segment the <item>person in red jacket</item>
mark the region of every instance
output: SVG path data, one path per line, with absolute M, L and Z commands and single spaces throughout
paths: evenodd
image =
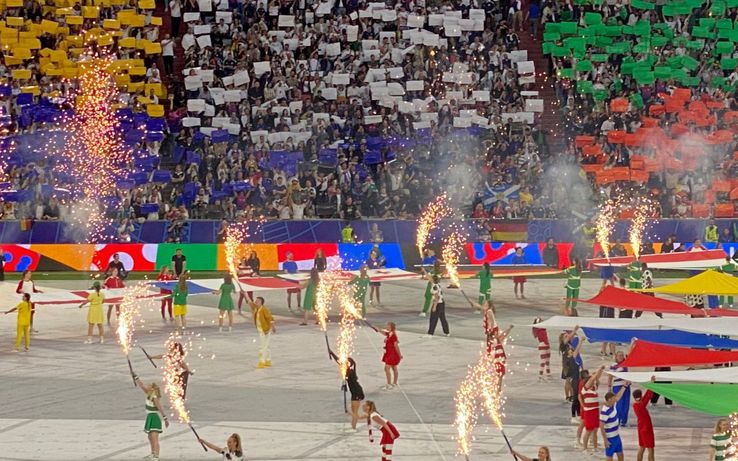
M 41 291 L 35 288 L 35 284 L 32 280 L 32 270 L 25 270 L 23 273 L 16 290 L 16 293 L 21 294 L 26 294 L 41 293 Z M 38 333 L 34 326 L 35 303 L 31 303 L 31 309 L 30 332 L 33 333 Z
M 119 277 L 117 268 L 111 268 L 111 274 L 104 282 L 104 288 L 111 289 L 124 288 L 124 284 L 121 278 Z M 111 314 L 114 306 L 116 310 L 116 317 L 119 317 L 120 313 L 120 304 L 113 305 L 109 304 L 107 312 L 107 323 L 109 327 L 111 324 Z
M 637 454 L 637 461 L 643 461 L 644 452 L 648 451 L 648 461 L 654 461 L 655 457 L 655 440 L 653 427 L 650 415 L 647 406 L 653 394 L 652 390 L 647 390 L 644 395 L 640 389 L 636 389 L 633 393 L 634 402 L 632 406 L 637 419 L 638 442 L 639 446 Z

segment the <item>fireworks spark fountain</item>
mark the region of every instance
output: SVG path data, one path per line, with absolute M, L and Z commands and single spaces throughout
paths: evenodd
M 130 360 L 129 354 L 133 341 L 133 337 L 135 330 L 135 324 L 139 317 L 139 313 L 141 298 L 145 297 L 147 293 L 147 286 L 140 282 L 124 289 L 124 295 L 121 304 L 118 325 L 116 332 L 119 343 L 128 363 L 130 373 L 133 378 L 134 374 Z M 136 383 L 134 378 L 134 388 Z
M 441 255 L 452 286 L 457 288 L 460 287 L 460 283 L 458 269 L 459 260 L 464 243 L 464 239 L 461 233 L 454 229 L 444 240 Z
M 423 210 L 418 220 L 418 224 L 416 234 L 416 243 L 419 253 L 422 259 L 424 249 L 429 241 L 431 231 L 439 225 L 440 221 L 446 217 L 452 216 L 453 212 L 448 204 L 447 195 L 443 193 L 430 202 Z
M 457 440 L 460 454 L 464 455 L 467 460 L 470 454 L 474 428 L 476 425 L 478 417 L 478 405 L 476 397 L 476 382 L 474 368 L 470 368 L 466 377 L 457 390 L 455 398 L 456 414 L 454 423 L 457 433 Z
M 616 208 L 614 203 L 610 199 L 600 207 L 595 223 L 596 227 L 596 238 L 601 247 L 605 256 L 609 261 L 609 240 L 614 224 L 616 216 Z
M 245 256 L 244 248 L 242 244 L 248 235 L 243 223 L 230 223 L 226 229 L 224 243 L 224 248 L 227 266 L 230 274 L 233 280 L 241 291 L 241 286 L 238 277 L 238 269 L 239 263 Z
M 179 349 L 174 345 L 181 342 L 181 337 L 175 332 L 170 335 L 165 344 L 165 347 L 168 352 L 164 357 L 163 377 L 165 394 L 168 396 L 171 408 L 178 417 L 180 423 L 187 424 L 199 441 L 199 436 L 192 425 L 190 415 L 185 403 L 185 384 L 182 379 L 183 372 L 181 364 L 184 359 L 183 355 L 179 353 Z M 204 450 L 207 451 L 207 447 L 201 443 Z
M 633 216 L 629 233 L 629 241 L 634 254 L 637 260 L 640 256 L 643 235 L 647 223 L 648 211 L 648 202 L 640 200 Z
M 348 358 L 353 354 L 355 333 L 356 332 L 355 319 L 361 319 L 361 311 L 353 297 L 353 291 L 349 289 L 348 284 L 344 284 L 341 290 L 337 294 L 339 298 L 339 303 L 341 307 L 341 316 L 339 332 L 336 342 L 338 361 L 342 377 L 346 379 L 348 368 Z

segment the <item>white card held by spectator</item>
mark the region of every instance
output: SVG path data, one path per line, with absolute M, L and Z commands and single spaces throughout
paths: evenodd
M 225 102 L 240 102 L 242 98 L 241 90 L 229 90 L 225 91 L 223 97 Z
M 327 88 L 323 88 L 319 91 L 321 92 L 321 96 L 327 100 L 336 100 L 337 98 L 337 89 L 332 87 L 325 87 Z
M 219 11 L 217 12 L 216 13 L 216 23 L 219 23 L 222 19 L 225 24 L 231 24 L 233 19 L 233 15 L 231 12 L 227 11 Z
M 185 89 L 191 91 L 199 89 L 202 85 L 202 81 L 201 76 L 197 75 L 193 75 L 195 76 L 189 76 L 185 77 Z
M 519 61 L 521 62 L 517 62 L 518 73 L 521 74 L 530 74 L 535 73 L 535 66 L 534 61 Z
M 254 72 L 257 77 L 259 77 L 264 74 L 268 72 L 271 72 L 271 65 L 270 61 L 262 61 L 258 62 L 254 62 L 253 64 L 254 68 Z
M 402 84 L 398 82 L 391 82 L 387 84 L 388 94 L 392 96 L 403 96 L 405 93 L 405 91 Z
M 490 92 L 488 91 L 473 91 L 472 93 L 472 97 L 475 101 L 482 102 L 490 102 Z
M 334 73 L 332 76 L 331 80 L 331 84 L 334 85 L 348 85 L 350 82 L 350 74 L 348 73 Z
M 470 127 L 472 123 L 472 119 L 471 118 L 459 117 L 454 117 L 453 122 L 453 126 L 457 128 L 465 128 Z
M 202 35 L 196 38 L 198 46 L 202 49 L 202 48 L 211 47 L 212 43 L 210 35 Z
M 191 99 L 187 101 L 187 111 L 194 113 L 202 113 L 205 109 L 205 99 Z
M 201 122 L 199 117 L 185 117 L 183 118 L 182 119 L 182 126 L 187 127 L 199 127 Z
M 535 97 L 539 95 L 539 92 L 537 91 L 521 91 L 520 94 L 521 96 L 526 97 Z
M 359 26 L 350 25 L 346 27 L 346 31 L 347 39 L 350 42 L 354 42 L 358 40 L 358 38 Z
M 408 80 L 406 83 L 406 90 L 409 91 L 423 91 L 425 82 L 422 80 Z
M 197 35 L 210 34 L 211 32 L 211 26 L 209 25 L 195 25 L 193 29 L 194 34 Z
M 190 22 L 199 21 L 200 19 L 200 13 L 196 12 L 185 12 L 183 16 L 183 21 L 186 22 Z
M 233 85 L 235 86 L 239 86 L 244 85 L 250 82 L 250 80 L 249 75 L 247 71 L 240 71 L 242 72 L 235 73 L 233 76 Z
M 413 128 L 416 130 L 424 129 L 428 129 L 431 128 L 431 122 L 429 121 L 419 121 L 417 122 L 413 122 Z
M 404 72 L 402 67 L 393 67 L 388 69 L 389 73 L 389 78 L 392 79 L 398 79 L 404 77 Z
M 485 11 L 482 9 L 471 9 L 470 8 L 468 18 L 474 20 L 480 20 L 483 22 L 485 21 L 486 17 Z
M 511 62 L 516 63 L 516 62 L 527 61 L 528 57 L 527 50 L 514 50 L 509 53 L 509 54 Z
M 290 113 L 294 113 L 299 112 L 302 110 L 303 105 L 303 101 L 292 101 L 289 103 L 289 107 Z
M 213 117 L 211 123 L 212 127 L 220 128 L 224 126 L 225 124 L 229 123 L 230 119 L 229 117 Z
M 542 113 L 544 110 L 544 99 L 525 99 L 525 112 L 537 112 Z
M 212 12 L 213 10 L 213 5 L 212 0 L 198 0 L 198 10 L 201 12 Z
M 292 15 L 279 15 L 278 20 L 278 27 L 282 28 L 283 27 L 295 27 L 295 17 Z
M 430 14 L 428 18 L 428 22 L 430 26 L 439 26 L 443 25 L 444 21 L 444 16 L 441 14 Z
M 326 56 L 330 57 L 334 57 L 340 55 L 341 53 L 341 46 L 340 42 L 336 43 L 330 43 L 326 45 L 325 50 Z
M 205 110 L 203 115 L 207 117 L 211 117 L 215 116 L 215 106 L 207 104 L 205 106 Z
M 411 14 L 409 14 L 407 18 L 407 27 L 415 27 L 420 28 L 424 27 L 426 17 L 421 15 Z
M 401 101 L 399 102 L 398 103 L 398 109 L 400 113 L 414 113 L 415 111 L 415 107 L 413 103 L 411 102 Z
M 230 135 L 239 135 L 241 131 L 241 127 L 239 124 L 235 123 L 227 123 L 223 125 L 223 128 L 227 129 Z
M 518 80 L 519 84 L 523 85 L 528 84 L 534 84 L 535 82 L 535 75 L 532 75 L 528 76 L 522 76 L 518 78 Z

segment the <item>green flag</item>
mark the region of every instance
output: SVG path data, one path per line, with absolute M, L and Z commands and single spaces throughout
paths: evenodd
M 641 384 L 645 387 L 676 402 L 681 405 L 694 410 L 716 416 L 726 416 L 738 410 L 738 385 L 728 384 L 675 383 L 671 384 L 646 382 Z

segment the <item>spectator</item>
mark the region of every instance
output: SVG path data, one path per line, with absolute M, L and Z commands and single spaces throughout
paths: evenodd
M 181 248 L 177 248 L 174 254 L 171 259 L 172 263 L 172 266 L 175 278 L 179 280 L 182 276 L 186 274 L 187 258 L 183 253 Z

